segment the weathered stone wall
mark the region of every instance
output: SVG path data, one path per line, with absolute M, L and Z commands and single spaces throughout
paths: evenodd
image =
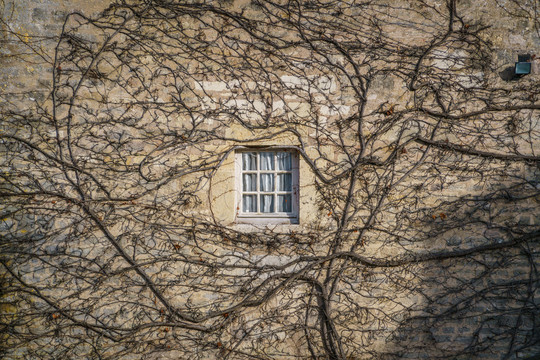
M 143 16 L 127 21 L 126 32 L 115 32 L 115 26 L 126 19 L 111 9 L 102 22 L 87 24 L 73 12 L 95 17 L 110 1 L 3 1 L 1 66 L 3 131 L 13 139 L 24 139 L 51 156 L 19 159 L 14 145 L 5 140 L 4 192 L 13 191 L 11 174 L 39 183 L 34 205 L 16 199 L 3 206 L 3 236 L 22 248 L 3 242 L 5 277 L 11 287 L 2 308 L 7 338 L 6 358 L 59 357 L 63 353 L 46 350 L 53 340 L 65 345 L 67 357 L 156 358 L 222 358 L 427 358 L 524 358 L 538 354 L 538 231 L 540 224 L 538 153 L 540 146 L 539 61 L 532 61 L 533 74 L 510 81 L 504 79 L 520 53 L 540 54 L 539 22 L 530 1 L 520 11 L 512 2 L 496 1 L 377 1 L 313 17 L 318 20 L 363 17 L 373 19 L 347 34 L 342 28 L 306 34 L 314 48 L 290 45 L 268 53 L 248 25 L 232 27 L 236 18 L 214 19 L 222 13 L 199 14 L 196 6 L 169 18 L 181 19 L 182 30 Z M 248 146 L 295 147 L 301 152 L 299 224 L 237 224 L 235 148 Z M 251 2 L 238 1 L 222 5 L 225 10 L 263 22 L 273 17 Z M 283 24 L 298 15 L 285 9 L 268 34 L 299 44 L 304 38 Z M 84 260 L 80 268 L 65 270 L 53 260 L 37 261 L 55 253 Z M 18 293 L 33 286 L 44 288 L 38 300 L 19 300 Z M 450 3 L 457 7 L 452 34 L 444 35 Z M 35 224 L 44 213 L 52 218 L 44 235 L 37 232 Z M 44 311 L 43 318 L 33 318 L 22 310 L 34 306 Z M 122 334 L 123 316 L 135 330 Z M 355 53 L 355 43 L 365 39 L 365 48 Z M 194 318 L 179 316 L 173 309 L 183 309 Z M 14 253 L 31 260 L 9 260 Z M 40 333 L 35 342 L 25 331 Z M 340 334 L 339 342 L 331 337 L 332 330 Z M 57 273 L 81 275 L 66 279 Z M 61 335 L 47 334 L 48 326 Z

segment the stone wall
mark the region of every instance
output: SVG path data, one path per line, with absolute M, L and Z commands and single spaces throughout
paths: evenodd
M 540 53 L 539 14 L 532 1 L 406 1 L 274 3 L 239 1 L 200 4 L 193 2 L 3 1 L 1 66 L 2 166 L 1 244 L 3 357 L 10 358 L 68 358 L 395 359 L 400 358 L 503 359 L 526 358 L 540 354 L 538 279 L 539 200 L 540 96 L 538 60 L 532 59 L 532 74 L 517 78 L 511 73 L 519 55 Z M 293 148 L 299 156 L 299 224 L 239 224 L 238 219 L 238 149 Z

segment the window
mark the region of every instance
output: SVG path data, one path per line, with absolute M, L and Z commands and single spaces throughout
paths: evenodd
M 236 153 L 237 183 L 237 221 L 251 223 L 298 223 L 298 155 L 295 151 L 283 149 L 266 149 L 264 150 L 244 150 Z

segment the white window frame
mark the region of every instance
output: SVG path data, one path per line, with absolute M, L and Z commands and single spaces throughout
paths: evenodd
M 257 224 L 298 224 L 299 220 L 299 158 L 298 151 L 289 148 L 271 147 L 256 147 L 252 148 L 244 148 L 240 149 L 235 152 L 235 177 L 236 199 L 235 203 L 236 223 Z M 290 213 L 277 212 L 277 195 L 281 193 L 277 189 L 275 177 L 274 178 L 274 195 L 274 207 L 276 211 L 272 213 L 252 212 L 243 212 L 242 203 L 243 194 L 242 181 L 244 171 L 242 167 L 242 153 L 257 153 L 257 170 L 248 172 L 257 174 L 257 192 L 250 191 L 245 193 L 257 194 L 257 203 L 260 207 L 260 195 L 268 193 L 260 191 L 260 172 L 278 174 L 282 171 L 277 170 L 277 156 L 274 156 L 274 170 L 260 170 L 260 158 L 259 154 L 265 152 L 287 152 L 291 154 L 291 178 L 292 186 L 291 199 L 292 201 Z

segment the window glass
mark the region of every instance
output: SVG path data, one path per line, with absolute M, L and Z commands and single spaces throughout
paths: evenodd
M 291 194 L 287 194 L 285 195 L 278 195 L 278 212 L 291 212 L 292 210 L 292 201 Z
M 260 176 L 260 190 L 264 192 L 273 192 L 274 190 L 274 174 L 270 173 L 262 173 Z
M 261 200 L 261 212 L 264 213 L 273 213 L 274 211 L 274 196 L 272 195 L 262 195 L 260 196 Z
M 257 196 L 255 195 L 243 195 L 243 212 L 250 213 L 256 213 L 257 211 Z
M 292 174 L 290 173 L 285 173 L 281 174 L 277 174 L 277 190 L 280 191 L 292 191 Z
M 242 153 L 242 156 L 243 170 L 256 170 L 257 168 L 257 153 L 251 152 L 249 153 Z
M 274 152 L 261 152 L 260 155 L 260 169 L 263 170 L 274 170 Z
M 257 191 L 257 182 L 256 184 L 257 179 L 257 175 L 255 174 L 243 174 L 243 191 Z
M 291 153 L 289 152 L 279 152 L 276 154 L 277 160 L 278 170 L 281 170 L 290 171 L 292 167 L 291 164 Z
M 272 150 L 239 152 L 237 156 L 239 177 L 237 184 L 239 193 L 238 218 L 247 218 L 246 222 L 258 218 L 270 221 L 274 218 L 293 223 L 297 220 L 298 212 L 298 190 L 294 190 L 298 183 L 298 157 L 290 150 Z

